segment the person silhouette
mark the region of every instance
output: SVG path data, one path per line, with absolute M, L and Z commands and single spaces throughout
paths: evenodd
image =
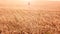
M 30 6 L 30 2 L 28 2 L 28 6 Z
M 30 5 L 31 5 L 29 1 L 28 3 L 28 7 L 30 11 L 31 7 Z

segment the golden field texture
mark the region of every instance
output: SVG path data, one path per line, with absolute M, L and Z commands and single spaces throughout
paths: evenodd
M 60 11 L 51 11 L 37 10 L 30 10 L 20 9 L 16 9 L 10 8 L 12 9 L 8 8 L 0 8 L 0 34 L 60 34 Z

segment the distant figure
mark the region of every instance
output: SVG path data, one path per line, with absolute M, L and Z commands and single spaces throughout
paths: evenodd
M 30 2 L 28 2 L 28 6 L 30 6 Z

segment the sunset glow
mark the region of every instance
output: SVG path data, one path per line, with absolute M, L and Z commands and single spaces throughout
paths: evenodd
M 35 0 L 22 0 L 22 2 L 26 3 L 30 2 L 31 3 L 35 2 Z
M 33 0 L 24 0 L 25 2 L 29 2 Z
M 60 34 L 60 0 L 0 0 L 0 34 Z

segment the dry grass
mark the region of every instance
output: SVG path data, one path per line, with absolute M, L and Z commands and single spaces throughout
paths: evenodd
M 60 34 L 60 11 L 50 11 L 36 10 L 31 10 L 17 9 L 10 9 L 4 8 L 0 8 L 0 34 Z

